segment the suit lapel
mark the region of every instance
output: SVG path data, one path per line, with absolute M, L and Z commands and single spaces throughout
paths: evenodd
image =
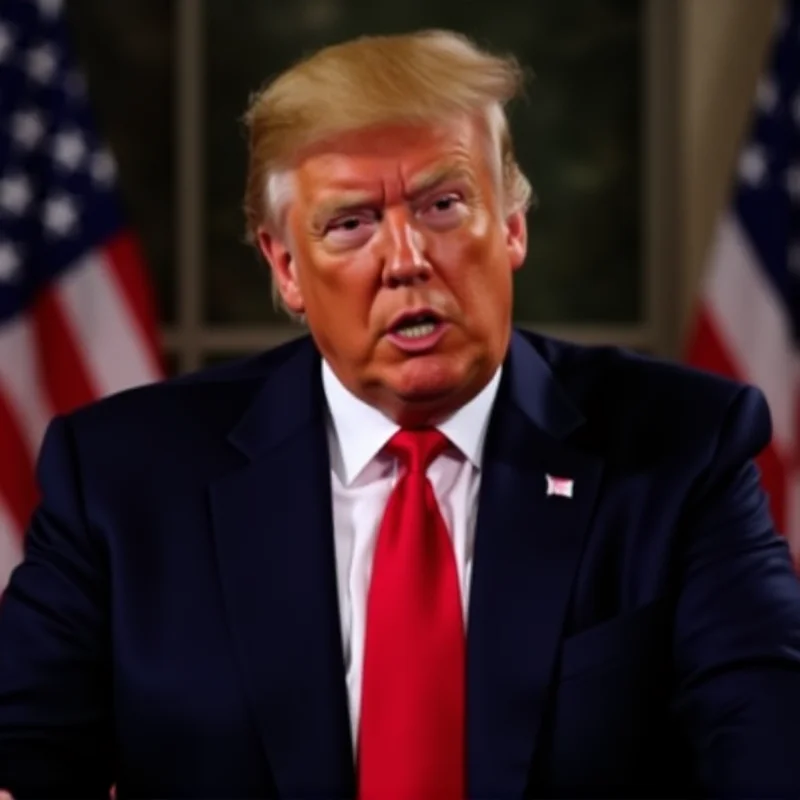
M 210 500 L 222 587 L 238 661 L 279 793 L 283 796 L 354 796 L 355 782 L 337 596 L 328 456 L 319 359 L 309 342 L 275 368 L 229 439 L 245 458 L 238 469 L 212 482 Z M 550 685 L 575 571 L 599 486 L 603 463 L 568 444 L 567 437 L 583 423 L 579 413 L 560 389 L 545 362 L 522 336 L 514 335 L 485 447 L 469 611 L 467 696 L 469 796 L 519 796 L 524 792 Z M 573 480 L 573 498 L 547 494 L 547 475 Z
M 583 423 L 581 415 L 561 390 L 545 362 L 525 339 L 515 334 L 488 433 L 483 464 L 469 610 L 468 649 L 468 784 L 471 797 L 523 796 L 548 694 L 573 580 L 599 485 L 602 468 L 600 460 L 565 444 L 566 437 Z M 547 476 L 572 479 L 572 498 L 547 492 Z
M 329 466 L 319 360 L 309 342 L 271 373 L 251 408 L 233 432 L 230 441 L 248 459 L 241 468 L 215 481 L 211 488 L 211 506 L 222 586 L 229 620 L 246 691 L 253 708 L 280 796 L 353 796 L 354 775 L 336 586 Z

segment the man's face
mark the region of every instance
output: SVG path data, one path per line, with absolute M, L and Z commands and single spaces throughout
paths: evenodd
M 504 358 L 510 337 L 512 301 L 512 272 L 523 263 L 526 247 L 525 212 L 505 215 L 499 189 L 498 168 L 485 124 L 479 119 L 465 118 L 430 126 L 397 125 L 342 135 L 305 153 L 293 173 L 293 189 L 281 238 L 261 233 L 260 246 L 270 262 L 283 300 L 292 311 L 303 313 L 319 349 L 345 387 L 402 424 L 429 424 L 459 408 L 484 388 Z

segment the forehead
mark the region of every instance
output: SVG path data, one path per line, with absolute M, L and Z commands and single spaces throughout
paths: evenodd
M 451 169 L 463 174 L 472 174 L 477 181 L 486 172 L 489 148 L 486 127 L 477 119 L 466 117 L 428 125 L 396 124 L 349 132 L 332 137 L 306 150 L 296 162 L 295 177 L 301 195 L 308 199 L 318 194 L 339 190 L 368 191 L 379 185 L 384 192 L 395 187 L 405 190 L 412 184 Z

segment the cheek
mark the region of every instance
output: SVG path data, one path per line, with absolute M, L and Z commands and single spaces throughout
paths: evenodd
M 313 306 L 318 316 L 338 318 L 363 321 L 367 319 L 374 299 L 376 282 L 371 258 L 366 252 L 346 255 L 316 254 L 301 269 L 303 292 L 308 304 Z
M 316 245 L 309 248 L 300 271 L 308 289 L 326 293 L 336 292 L 340 291 L 352 281 L 353 265 L 353 259 L 343 255 L 326 252 L 321 246 Z
M 487 293 L 503 292 L 511 277 L 511 269 L 502 236 L 502 229 L 488 213 L 475 214 L 469 224 L 436 239 L 432 244 L 430 252 L 433 260 L 454 292 L 462 297 L 475 295 L 479 297 Z
M 473 238 L 483 240 L 487 239 L 490 235 L 490 229 L 494 222 L 490 214 L 484 209 L 478 209 L 472 216 L 467 227 L 468 232 Z

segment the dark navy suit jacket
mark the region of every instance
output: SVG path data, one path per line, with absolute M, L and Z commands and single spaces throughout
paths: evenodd
M 752 459 L 770 438 L 769 413 L 759 391 L 610 348 L 585 348 L 515 332 L 488 431 L 481 484 L 468 625 L 467 721 L 468 783 L 470 797 L 573 796 L 800 795 L 800 591 L 784 541 L 774 532 Z M 356 790 L 336 592 L 326 417 L 318 353 L 306 338 L 253 359 L 114 397 L 51 424 L 38 464 L 43 499 L 30 527 L 24 562 L 15 572 L 0 608 L 0 782 L 19 796 L 106 796 L 113 781 L 120 797 L 352 797 Z M 547 493 L 547 475 L 574 480 L 573 498 Z

